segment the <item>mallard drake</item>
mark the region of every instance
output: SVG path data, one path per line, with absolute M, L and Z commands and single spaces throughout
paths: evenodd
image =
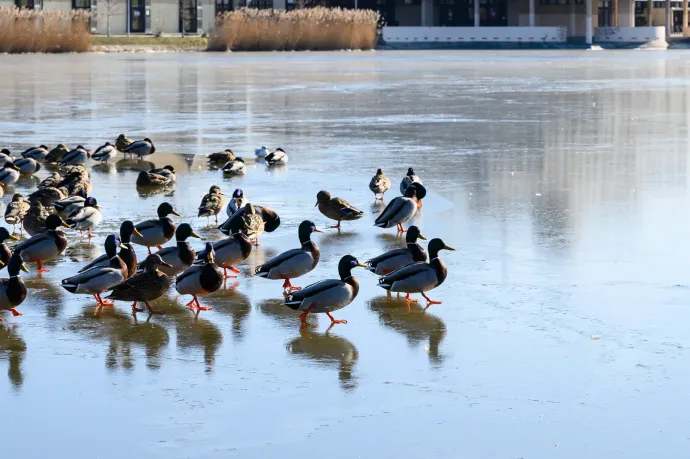
M 366 265 L 360 262 L 354 257 L 350 255 L 344 255 L 338 265 L 339 279 L 327 279 L 310 285 L 301 290 L 290 293 L 284 304 L 295 310 L 304 311 L 299 317 L 302 323 L 307 324 L 306 319 L 309 313 L 326 313 L 331 320 L 332 324 L 348 322 L 344 320 L 336 320 L 330 313 L 343 308 L 352 302 L 358 294 L 359 285 L 351 270 L 356 267 L 366 267 Z
M 259 238 L 264 230 L 264 222 L 262 217 L 257 213 L 251 203 L 246 204 L 244 213 L 241 218 L 243 225 L 242 231 L 253 241 L 257 247 L 259 244 Z
M 270 154 L 270 151 L 267 146 L 264 145 L 259 148 L 258 147 L 255 151 L 255 156 L 259 157 L 260 158 L 264 158 Z
M 6 162 L 2 169 L 0 171 L 0 183 L 4 186 L 10 186 L 14 184 L 18 180 L 20 175 L 19 168 L 12 162 Z
M 176 289 L 179 294 L 184 295 L 192 295 L 194 299 L 186 305 L 191 309 L 204 310 L 211 310 L 211 307 L 202 307 L 199 303 L 197 296 L 204 296 L 212 293 L 218 290 L 221 286 L 223 282 L 223 274 L 215 263 L 215 254 L 212 242 L 207 242 L 205 248 L 205 262 L 201 265 L 192 265 L 176 278 Z
M 247 209 L 246 204 L 242 208 L 238 209 L 229 219 L 219 226 L 221 232 L 227 235 L 233 234 L 244 230 L 244 222 L 243 217 Z M 272 210 L 265 206 L 253 205 L 254 212 L 262 217 L 264 224 L 264 231 L 269 233 L 274 231 L 280 226 L 280 217 Z
M 243 194 L 243 190 L 238 188 L 234 191 L 226 209 L 226 214 L 227 212 L 228 217 L 232 217 L 234 213 L 240 209 L 244 208 L 248 201 Z
M 143 309 L 135 307 L 138 302 L 144 302 L 150 314 L 165 314 L 163 312 L 152 309 L 149 302 L 159 298 L 166 293 L 170 286 L 170 280 L 168 276 L 158 268 L 163 267 L 171 267 L 158 254 L 150 254 L 144 262 L 144 271 L 133 275 L 123 282 L 110 288 L 111 293 L 105 300 L 111 300 L 132 301 L 132 313 L 143 312 Z
M 17 241 L 19 238 L 10 233 L 6 228 L 0 226 L 0 270 L 7 266 L 12 254 L 11 250 L 9 248 L 5 242 L 8 239 Z
M 430 241 L 428 247 L 430 263 L 416 263 L 408 265 L 393 272 L 379 279 L 379 287 L 383 288 L 389 292 L 393 292 L 406 293 L 406 301 L 417 301 L 411 300 L 409 295 L 413 293 L 420 293 L 427 301 L 428 305 L 442 303 L 439 301 L 433 301 L 426 296 L 424 292 L 431 290 L 441 285 L 445 280 L 447 276 L 447 268 L 439 256 L 439 251 L 444 249 L 454 251 L 455 249 L 446 245 L 441 239 L 435 238 Z
M 301 287 L 294 287 L 289 280 L 299 277 L 312 271 L 318 263 L 320 258 L 320 252 L 318 247 L 311 239 L 312 232 L 323 232 L 311 221 L 305 220 L 300 225 L 298 229 L 298 234 L 301 246 L 284 252 L 255 268 L 255 276 L 276 280 L 280 279 L 284 280 L 283 288 L 289 291 L 299 290 Z
M 286 152 L 281 148 L 277 148 L 265 157 L 266 163 L 269 165 L 280 165 L 288 163 L 288 156 Z
M 106 254 L 109 258 L 109 262 L 108 266 L 97 266 L 71 277 L 62 280 L 61 285 L 67 291 L 74 294 L 89 294 L 94 296 L 99 306 L 111 306 L 115 303 L 111 301 L 104 301 L 100 296 L 100 294 L 121 283 L 127 278 L 127 268 L 123 261 L 117 256 L 118 247 L 123 248 L 119 238 L 115 233 L 107 236 L 105 243 Z
M 39 162 L 44 162 L 49 152 L 48 147 L 44 145 L 39 145 L 41 146 L 29 148 L 20 154 L 24 158 L 30 158 L 35 160 Z
M 226 164 L 226 163 L 235 159 L 236 157 L 234 153 L 231 149 L 227 149 L 220 152 L 213 153 L 207 156 L 209 166 L 219 167 Z
M 213 184 L 210 188 L 208 193 L 203 196 L 201 203 L 198 209 L 198 217 L 207 217 L 207 224 L 210 216 L 215 216 L 216 224 L 219 222 L 217 217 L 224 205 L 224 195 L 219 187 Z
M 13 162 L 15 159 L 11 154 L 10 150 L 3 148 L 0 152 L 0 166 L 4 166 L 7 162 Z
M 372 178 L 369 184 L 369 189 L 373 192 L 375 196 L 375 200 L 379 200 L 383 201 L 385 192 L 390 188 L 391 182 L 389 178 L 383 173 L 382 169 L 378 168 L 376 174 Z M 379 199 L 378 194 L 382 194 Z
M 52 187 L 39 188 L 39 189 L 28 196 L 29 201 L 36 201 L 40 202 L 45 207 L 51 207 L 57 202 L 68 197 L 69 195 L 67 188 L 63 187 L 58 188 Z
M 16 166 L 18 170 L 21 175 L 33 175 L 41 169 L 41 166 L 39 162 L 31 158 L 22 158 L 14 161 L 14 165 Z
M 66 216 L 70 215 L 75 211 L 84 207 L 84 204 L 87 197 L 87 193 L 83 188 L 75 195 L 69 196 L 54 203 L 53 206 L 57 212 L 66 217 Z
M 107 163 L 109 160 L 113 159 L 117 156 L 118 152 L 117 148 L 113 145 L 107 142 L 105 144 L 97 148 L 97 150 L 91 156 L 93 160 L 98 161 L 103 161 Z
M 160 269 L 169 276 L 175 276 L 180 273 L 193 264 L 196 254 L 195 249 L 191 246 L 187 240 L 190 237 L 201 239 L 198 234 L 194 232 L 191 226 L 186 223 L 182 223 L 177 228 L 175 232 L 176 242 L 176 246 L 166 247 L 154 253 L 161 257 L 169 266 Z M 143 263 L 138 266 L 140 270 L 144 268 Z
M 79 230 L 80 232 L 87 231 L 89 239 L 93 238 L 92 229 L 99 225 L 102 220 L 102 213 L 94 197 L 87 197 L 82 208 L 74 211 L 71 215 L 69 215 L 66 221 L 70 228 Z
M 223 175 L 230 176 L 241 175 L 245 175 L 246 173 L 245 163 L 243 158 L 239 158 L 229 161 L 222 167 L 222 171 Z
M 409 264 L 420 262 L 425 262 L 427 258 L 425 250 L 417 243 L 417 239 L 427 240 L 421 233 L 418 227 L 413 225 L 409 229 L 406 234 L 406 247 L 391 250 L 371 259 L 366 262 L 368 270 L 380 276 L 388 274 Z
M 235 278 L 236 276 L 226 274 L 228 269 L 236 274 L 241 271 L 234 266 L 248 258 L 252 251 L 253 245 L 247 236 L 243 233 L 236 233 L 225 239 L 213 243 L 213 247 L 215 254 L 216 265 L 224 269 L 224 278 Z M 205 249 L 197 253 L 197 263 L 204 261 L 206 256 Z
M 127 276 L 128 278 L 134 275 L 138 267 L 137 256 L 134 248 L 131 243 L 131 238 L 134 233 L 140 236 L 132 221 L 126 220 L 120 225 L 120 235 L 121 245 L 125 248 L 121 248 L 118 255 L 127 267 Z M 97 266 L 105 266 L 109 265 L 109 258 L 107 254 L 103 254 L 78 271 L 80 273 Z
M 0 310 L 6 310 L 10 312 L 16 317 L 23 315 L 15 309 L 18 306 L 25 300 L 27 293 L 27 289 L 19 274 L 21 270 L 28 272 L 27 268 L 23 262 L 22 256 L 20 251 L 15 251 L 8 262 L 8 269 L 9 279 L 6 278 L 0 279 Z M 4 318 L 0 318 L 0 321 L 4 321 Z
M 337 197 L 332 198 L 329 192 L 321 190 L 317 195 L 317 199 L 316 206 L 318 206 L 320 212 L 327 217 L 337 221 L 337 225 L 329 227 L 341 229 L 341 221 L 349 221 L 356 220 L 362 217 L 364 213 L 343 199 Z
M 57 172 L 53 172 L 40 182 L 38 186 L 39 189 L 47 188 L 52 187 L 57 188 L 59 183 L 62 181 L 62 176 Z
M 167 216 L 171 214 L 177 216 L 181 216 L 169 203 L 165 202 L 160 204 L 157 210 L 158 219 L 147 220 L 136 225 L 135 227 L 141 236 L 135 234 L 131 237 L 133 243 L 147 247 L 150 254 L 151 252 L 151 247 L 156 246 L 162 250 L 161 246 L 171 239 L 175 233 L 176 227 L 175 223 Z
M 80 165 L 84 163 L 91 157 L 91 153 L 86 148 L 79 144 L 75 149 L 71 150 L 69 153 L 65 154 L 59 164 L 63 167 Z
M 44 208 L 40 202 L 36 201 L 29 201 L 30 207 L 24 217 L 22 226 L 30 236 L 35 236 L 44 233 L 46 230 L 46 221 L 50 213 Z
M 170 183 L 176 182 L 176 178 L 175 171 L 174 167 L 171 165 L 167 165 L 162 168 L 154 168 L 149 171 L 150 173 L 159 175 L 168 178 Z
M 423 185 L 419 177 L 415 174 L 414 170 L 410 166 L 406 175 L 402 180 L 400 184 L 400 191 L 401 195 L 405 196 L 405 191 L 412 183 L 416 183 L 420 185 Z M 422 207 L 422 202 L 420 197 L 417 203 L 418 207 Z
M 426 193 L 425 188 L 420 183 L 413 186 L 409 186 L 406 190 L 404 196 L 400 196 L 393 199 L 380 214 L 375 221 L 374 227 L 389 228 L 396 225 L 399 232 L 406 232 L 401 224 L 410 220 L 416 213 L 418 206 L 418 200 L 424 197 Z
M 155 153 L 156 149 L 153 143 L 149 138 L 145 138 L 145 139 L 137 141 L 132 142 L 131 144 L 124 148 L 123 152 L 132 155 L 130 156 L 136 155 L 140 158 Z
M 67 246 L 67 240 L 63 231 L 57 228 L 69 226 L 57 215 L 53 214 L 48 216 L 46 220 L 46 231 L 33 236 L 27 240 L 20 243 L 15 247 L 15 250 L 21 252 L 25 261 L 30 262 L 36 262 L 38 272 L 49 272 L 48 269 L 43 268 L 43 263 L 53 259 L 60 255 L 64 251 Z
M 126 148 L 132 144 L 133 142 L 132 140 L 123 134 L 120 134 L 117 138 L 115 144 L 117 150 L 124 153 Z
M 166 186 L 171 184 L 172 182 L 169 177 L 150 172 L 143 171 L 139 173 L 136 182 L 136 187 L 161 187 Z
M 57 163 L 61 161 L 67 153 L 71 150 L 63 144 L 59 144 L 49 152 L 44 161 L 44 162 L 49 163 Z
M 5 222 L 12 225 L 14 227 L 18 224 L 22 224 L 24 218 L 30 207 L 29 203 L 21 193 L 15 193 L 12 198 L 11 202 L 7 206 L 4 216 Z

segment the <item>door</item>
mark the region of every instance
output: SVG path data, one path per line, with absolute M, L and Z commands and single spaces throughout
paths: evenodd
M 144 33 L 146 30 L 146 15 L 145 0 L 130 0 L 130 31 L 133 33 Z
M 495 27 L 507 26 L 507 0 L 480 0 L 480 26 Z
M 197 34 L 197 9 L 196 0 L 180 0 L 179 9 L 180 14 L 179 21 L 179 32 L 184 34 L 187 33 Z
M 442 0 L 442 2 L 439 6 L 439 25 L 447 27 L 466 27 L 474 25 L 474 14 L 473 12 L 474 0 Z

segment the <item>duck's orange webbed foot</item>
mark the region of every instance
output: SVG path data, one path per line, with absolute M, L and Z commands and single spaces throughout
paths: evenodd
M 340 319 L 336 319 L 328 312 L 326 313 L 331 320 L 331 324 L 347 324 L 347 320 Z

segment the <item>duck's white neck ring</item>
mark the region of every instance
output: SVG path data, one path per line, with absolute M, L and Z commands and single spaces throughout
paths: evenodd
M 14 278 L 18 278 L 20 276 L 18 275 L 13 275 L 15 276 L 10 276 L 10 279 Z
M 433 261 L 438 259 L 438 257 L 435 257 L 430 260 L 431 261 Z
M 416 245 L 416 242 L 407 242 L 407 245 Z
M 118 258 L 118 256 L 116 255 L 112 257 L 110 257 L 110 260 L 114 260 Z
M 352 278 L 354 276 L 351 275 L 349 276 L 348 276 L 342 280 L 347 280 Z

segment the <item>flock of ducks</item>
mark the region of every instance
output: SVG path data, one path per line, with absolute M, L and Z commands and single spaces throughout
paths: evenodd
M 204 250 L 197 252 L 187 240 L 200 237 L 188 223 L 176 224 L 170 216 L 181 216 L 168 201 L 159 205 L 156 218 L 136 223 L 129 220 L 121 222 L 119 234 L 109 234 L 104 242 L 105 254 L 82 267 L 76 275 L 62 280 L 61 286 L 70 293 L 94 295 L 98 308 L 114 306 L 114 301 L 131 302 L 132 313 L 143 312 L 142 302 L 150 314 L 163 314 L 150 304 L 166 293 L 173 283 L 177 293 L 193 297 L 186 306 L 196 312 L 212 309 L 200 305 L 199 298 L 219 290 L 225 279 L 238 277 L 240 264 L 249 257 L 264 232 L 274 232 L 280 225 L 280 217 L 269 207 L 251 204 L 239 187 L 228 197 L 214 184 L 203 197 L 198 209 L 198 217 L 216 218 L 224 209 L 228 218 L 217 228 L 228 237 L 214 243 L 206 241 Z M 93 196 L 90 175 L 84 164 L 90 160 L 107 162 L 120 155 L 141 158 L 154 154 L 157 149 L 149 138 L 134 141 L 121 134 L 113 144 L 107 142 L 92 153 L 81 145 L 71 150 L 61 144 L 50 150 L 44 145 L 27 149 L 16 159 L 6 148 L 0 152 L 0 195 L 22 175 L 36 174 L 43 164 L 56 164 L 61 168 L 41 181 L 37 190 L 26 197 L 19 193 L 14 194 L 5 212 L 5 222 L 26 231 L 30 237 L 24 241 L 0 226 L 0 269 L 7 267 L 9 278 L 0 279 L 0 310 L 7 310 L 15 316 L 22 315 L 16 309 L 27 297 L 27 289 L 20 276 L 20 271 L 29 272 L 25 263 L 36 263 L 37 272 L 47 272 L 44 263 L 59 257 L 69 244 L 63 228 L 71 228 L 92 237 L 92 230 L 104 220 L 101 209 Z M 283 282 L 284 304 L 301 313 L 300 320 L 305 324 L 310 313 L 325 313 L 333 324 L 347 322 L 333 318 L 331 313 L 345 307 L 356 298 L 360 287 L 352 269 L 362 267 L 379 276 L 378 286 L 390 292 L 404 293 L 407 303 L 416 301 L 409 296 L 419 292 L 429 305 L 440 303 L 427 297 L 425 293 L 443 284 L 448 270 L 439 256 L 440 250 L 455 250 L 436 237 L 428 243 L 428 254 L 416 241 L 426 239 L 416 226 L 402 227 L 415 216 L 426 194 L 426 189 L 411 167 L 400 183 L 400 195 L 391 200 L 375 221 L 375 226 L 382 228 L 396 227 L 399 233 L 406 233 L 406 246 L 386 252 L 363 263 L 351 255 L 342 256 L 338 264 L 338 278 L 322 280 L 303 288 L 293 285 L 292 281 L 314 270 L 320 261 L 320 250 L 312 238 L 313 233 L 323 231 L 308 219 L 298 226 L 299 246 L 278 255 L 253 270 L 256 277 Z M 360 219 L 365 214 L 348 202 L 321 190 L 316 197 L 316 205 L 321 214 L 336 222 L 331 228 L 341 229 L 341 223 Z M 209 167 L 221 169 L 223 175 L 246 175 L 245 161 L 229 149 L 208 155 Z M 174 167 L 166 166 L 139 173 L 137 187 L 167 185 L 176 180 Z M 269 166 L 286 164 L 289 156 L 281 147 L 271 150 L 262 145 L 254 154 Z M 368 185 L 375 199 L 383 201 L 385 193 L 391 188 L 391 181 L 379 168 Z M 134 245 L 146 247 L 149 255 L 142 261 L 138 260 Z M 10 249 L 6 241 L 20 241 Z M 175 244 L 163 248 L 174 236 Z

